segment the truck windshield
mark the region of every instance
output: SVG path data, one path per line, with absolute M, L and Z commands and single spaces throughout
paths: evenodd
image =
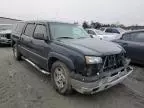
M 79 26 L 74 24 L 70 24 L 58 23 L 50 23 L 51 34 L 53 39 L 75 39 L 86 38 L 90 38 L 90 37 L 87 33 L 83 28 Z

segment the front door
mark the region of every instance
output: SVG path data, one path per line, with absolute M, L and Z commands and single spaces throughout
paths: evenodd
M 47 58 L 49 50 L 48 47 L 48 41 L 46 41 L 48 38 L 47 29 L 45 24 L 37 24 L 34 32 L 34 35 L 37 34 L 43 34 L 44 38 L 45 39 L 38 39 L 34 38 L 34 36 L 33 36 L 31 45 L 31 49 L 33 53 L 32 59 L 36 64 L 40 66 L 40 68 L 47 69 L 48 64 L 47 63 L 48 59 Z

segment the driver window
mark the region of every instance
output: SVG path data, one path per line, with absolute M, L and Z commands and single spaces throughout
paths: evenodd
M 127 33 L 122 35 L 122 40 L 129 41 L 133 41 L 134 40 L 134 36 L 133 33 Z
M 144 32 L 138 32 L 134 34 L 135 36 L 135 37 L 134 41 L 137 42 L 144 42 Z
M 40 34 L 44 34 L 44 37 L 47 37 L 46 27 L 43 25 L 37 25 L 35 30 L 34 34 L 38 34 L 36 33 Z

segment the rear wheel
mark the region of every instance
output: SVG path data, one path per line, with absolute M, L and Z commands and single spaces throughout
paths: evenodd
M 51 75 L 52 83 L 54 87 L 54 89 L 57 89 L 55 90 L 61 94 L 63 94 L 63 95 L 72 93 L 72 89 L 70 80 L 70 76 L 69 75 L 70 71 L 67 66 L 63 63 L 59 61 L 56 61 L 52 66 L 51 73 L 52 71 Z
M 15 59 L 17 60 L 21 60 L 21 55 L 16 44 L 13 46 L 13 54 Z

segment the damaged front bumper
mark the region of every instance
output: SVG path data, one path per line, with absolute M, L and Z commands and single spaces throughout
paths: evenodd
M 133 68 L 132 67 L 128 67 L 125 69 L 116 70 L 115 74 L 112 74 L 106 77 L 93 82 L 86 82 L 78 80 L 72 78 L 71 80 L 72 86 L 75 90 L 83 94 L 92 94 L 102 91 L 111 87 L 121 82 L 126 78 L 127 78 L 127 76 L 131 74 L 133 70 Z

